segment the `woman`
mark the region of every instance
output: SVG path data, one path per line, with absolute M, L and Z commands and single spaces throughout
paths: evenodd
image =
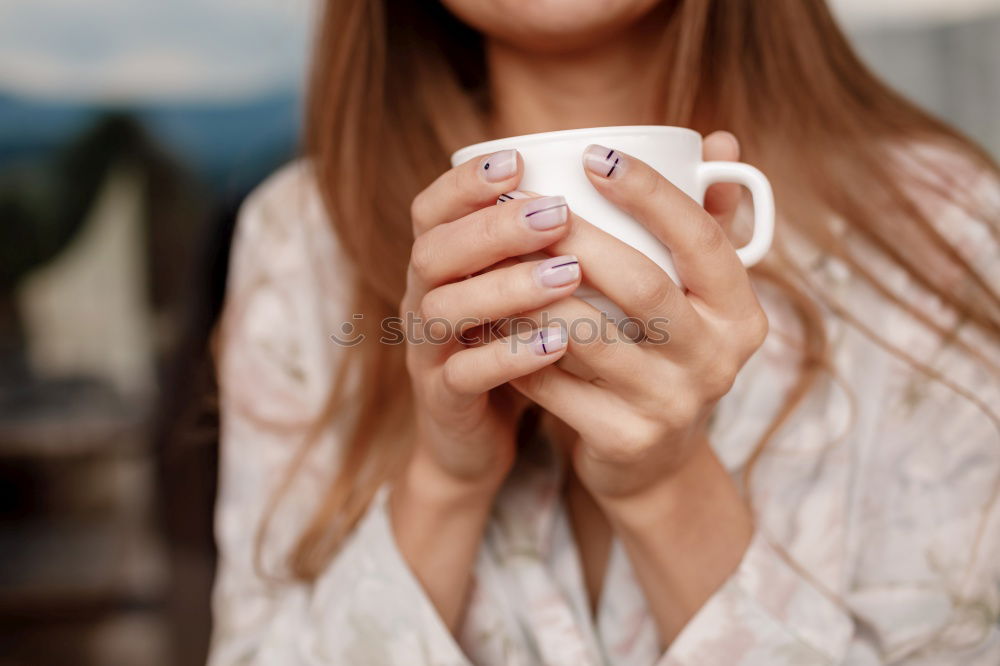
M 277 174 L 246 203 L 235 241 L 220 357 L 224 433 L 217 531 L 221 554 L 212 664 L 996 664 L 1000 658 L 998 474 L 998 169 L 983 152 L 884 87 L 857 61 L 822 2 L 690 0 L 487 1 L 330 0 L 319 39 L 308 116 L 306 160 Z M 541 193 L 516 193 L 523 165 L 516 151 L 486 155 L 447 171 L 449 151 L 481 139 L 567 128 L 628 124 L 680 124 L 703 132 L 707 159 L 747 159 L 770 175 L 780 208 L 777 247 L 748 276 L 726 235 L 740 235 L 740 190 L 716 185 L 701 208 L 629 154 L 611 176 L 597 147 L 579 165 L 600 193 L 641 221 L 670 247 L 687 289 L 681 290 L 644 258 Z M 578 341 L 540 323 L 544 312 L 567 321 L 599 319 L 595 310 L 570 295 L 584 277 L 639 319 L 669 319 L 669 344 L 632 343 L 611 325 L 602 341 Z M 531 339 L 484 341 L 475 328 L 432 345 L 420 321 L 499 320 L 519 314 L 541 327 Z M 535 250 L 557 258 L 524 264 L 512 259 Z M 531 224 L 527 211 L 551 209 L 543 224 Z

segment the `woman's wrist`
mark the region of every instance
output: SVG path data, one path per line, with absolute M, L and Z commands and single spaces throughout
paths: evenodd
M 752 538 L 754 528 L 751 512 L 728 473 L 705 441 L 685 465 L 670 476 L 645 488 L 636 494 L 597 499 L 627 551 L 655 616 L 664 645 L 669 644 L 701 607 L 737 568 Z
M 457 435 L 455 429 L 418 415 L 416 435 L 413 450 L 406 473 L 431 477 L 449 493 L 466 494 L 477 496 L 483 493 L 495 493 L 503 482 L 513 464 L 516 449 L 513 429 L 508 433 L 496 431 L 490 428 L 479 428 Z
M 498 475 L 470 477 L 456 476 L 442 467 L 425 447 L 418 445 L 404 469 L 393 485 L 392 494 L 401 501 L 439 511 L 469 513 L 488 513 L 503 478 Z
M 392 485 L 389 500 L 390 523 L 399 550 L 446 625 L 453 633 L 460 626 L 475 556 L 478 551 L 496 492 L 491 486 L 456 478 L 444 472 L 419 446 L 405 468 Z
M 677 532 L 699 532 L 707 525 L 715 527 L 722 525 L 729 527 L 734 533 L 745 533 L 748 542 L 753 530 L 751 512 L 729 474 L 715 455 L 707 441 L 701 441 L 683 466 L 661 479 L 645 486 L 633 493 L 608 497 L 595 496 L 598 502 L 612 523 L 620 529 L 638 532 L 652 528 L 662 529 L 664 525 Z

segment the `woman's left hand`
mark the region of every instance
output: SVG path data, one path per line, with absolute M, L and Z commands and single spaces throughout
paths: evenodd
M 683 289 L 644 255 L 579 218 L 572 218 L 570 232 L 547 251 L 577 256 L 585 279 L 647 328 L 647 340 L 636 343 L 583 300 L 569 297 L 527 316 L 536 320 L 555 317 L 569 325 L 568 358 L 583 364 L 594 378 L 588 381 L 554 365 L 511 382 L 516 388 L 574 429 L 579 436 L 573 447 L 573 468 L 620 536 L 648 602 L 665 648 L 739 565 L 753 534 L 753 521 L 746 503 L 708 443 L 707 420 L 717 401 L 728 392 L 743 364 L 763 342 L 769 326 L 744 269 L 723 229 L 739 201 L 739 190 L 728 184 L 709 190 L 705 209 L 640 160 L 595 146 L 584 157 L 589 179 L 605 197 L 644 224 L 671 250 Z M 706 138 L 706 159 L 738 159 L 738 145 L 729 135 Z M 605 334 L 584 339 L 581 331 L 594 329 Z M 722 145 L 715 154 L 707 148 Z M 670 335 L 664 340 L 663 323 Z
M 599 501 L 635 495 L 671 478 L 707 447 L 706 422 L 717 401 L 728 392 L 741 368 L 766 337 L 768 325 L 745 270 L 720 223 L 730 217 L 740 194 L 734 185 L 711 191 L 706 205 L 713 209 L 714 216 L 642 161 L 607 148 L 593 146 L 584 155 L 585 171 L 599 193 L 642 223 L 670 249 L 684 288 L 680 287 L 644 255 L 577 217 L 568 235 L 549 249 L 552 253 L 577 255 L 585 279 L 647 328 L 648 339 L 636 344 L 587 303 L 571 297 L 545 309 L 547 317 L 557 317 L 569 325 L 569 356 L 588 367 L 597 378 L 587 382 L 555 365 L 512 382 L 517 389 L 571 426 L 580 436 L 574 451 L 575 469 L 581 480 Z M 584 339 L 593 326 L 604 334 L 595 340 Z M 715 145 L 729 139 L 729 150 L 739 150 L 730 134 Z

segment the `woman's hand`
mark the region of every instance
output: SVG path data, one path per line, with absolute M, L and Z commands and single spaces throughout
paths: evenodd
M 568 359 L 587 367 L 592 378 L 589 382 L 559 367 L 549 367 L 511 382 L 517 389 L 571 426 L 580 436 L 573 449 L 574 471 L 605 511 L 625 542 L 664 638 L 667 642 L 738 564 L 753 531 L 750 516 L 729 476 L 711 451 L 706 433 L 708 417 L 718 400 L 728 392 L 742 366 L 764 340 L 769 326 L 745 270 L 718 220 L 645 163 L 606 147 L 592 146 L 584 155 L 584 169 L 596 190 L 642 223 L 669 248 L 684 287 L 677 286 L 658 266 L 637 251 L 582 220 L 574 220 L 568 235 L 554 244 L 550 251 L 578 255 L 586 280 L 645 326 L 646 340 L 636 343 L 584 301 L 569 297 L 543 311 L 568 323 L 570 336 Z M 739 196 L 729 189 L 714 192 L 712 204 L 721 218 L 728 218 Z M 602 336 L 584 336 L 591 330 L 603 332 Z M 543 321 L 542 310 L 531 315 Z
M 550 328 L 475 345 L 464 344 L 460 336 L 489 334 L 484 324 L 547 305 L 570 295 L 579 284 L 580 271 L 575 257 L 558 257 L 544 261 L 519 262 L 510 258 L 535 252 L 563 238 L 568 230 L 569 211 L 563 197 L 525 197 L 495 206 L 500 195 L 514 189 L 520 178 L 520 161 L 515 151 L 505 151 L 468 162 L 446 173 L 413 200 L 412 213 L 415 238 L 408 270 L 408 287 L 402 304 L 403 318 L 416 317 L 415 339 L 408 341 L 407 365 L 416 398 L 418 445 L 444 474 L 460 481 L 495 486 L 503 479 L 513 462 L 516 417 L 510 401 L 490 392 L 511 380 L 553 364 L 565 351 L 565 339 L 561 328 Z
M 588 176 L 600 193 L 645 225 L 670 249 L 684 287 L 678 286 L 647 257 L 581 219 L 574 222 L 568 235 L 554 244 L 550 251 L 578 255 L 586 280 L 617 303 L 631 318 L 646 325 L 647 340 L 636 344 L 589 305 L 572 297 L 543 310 L 547 315 L 568 323 L 570 330 L 570 356 L 590 369 L 597 379 L 587 382 L 554 366 L 512 382 L 520 391 L 574 427 L 581 437 L 573 460 L 581 479 L 598 498 L 633 495 L 677 472 L 704 443 L 707 419 L 717 401 L 729 391 L 741 367 L 766 338 L 767 319 L 758 302 L 747 274 L 717 219 L 642 161 L 604 147 L 592 147 L 584 158 Z M 600 330 L 603 336 L 584 336 L 589 330 Z M 618 163 L 608 178 L 609 165 Z
M 521 177 L 521 160 L 515 151 L 504 151 L 468 162 L 445 173 L 412 201 L 412 221 L 415 235 L 401 315 L 408 322 L 407 365 L 415 399 L 416 447 L 403 475 L 395 482 L 390 499 L 393 528 L 400 549 L 447 625 L 454 630 L 459 624 L 471 568 L 493 497 L 514 461 L 518 394 L 502 385 L 555 363 L 566 351 L 564 329 L 553 327 L 473 345 L 464 344 L 460 336 L 491 331 L 485 323 L 544 306 L 570 295 L 579 284 L 580 270 L 574 257 L 559 257 L 537 262 L 520 262 L 510 259 L 539 250 L 567 236 L 570 214 L 562 197 L 523 197 L 495 206 L 501 194 L 514 190 Z

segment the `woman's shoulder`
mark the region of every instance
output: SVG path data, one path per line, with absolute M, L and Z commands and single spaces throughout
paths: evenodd
M 245 207 L 253 208 L 291 202 L 305 202 L 319 196 L 313 168 L 309 160 L 305 159 L 298 159 L 285 164 L 274 171 L 250 193 L 245 202 Z
M 967 291 L 969 282 L 975 282 L 967 270 L 972 269 L 985 284 L 997 284 L 1000 279 L 1000 172 L 991 160 L 970 146 L 925 142 L 913 142 L 897 151 L 896 155 L 903 191 L 934 232 L 950 246 L 949 252 L 923 256 L 921 264 L 951 290 Z M 919 228 L 911 236 L 928 237 Z
M 254 189 L 241 206 L 232 241 L 230 273 L 230 288 L 238 289 L 243 285 L 260 283 L 261 278 L 278 279 L 285 283 L 299 279 L 321 288 L 336 282 L 345 283 L 344 274 L 351 266 L 340 247 L 317 183 L 314 170 L 308 160 L 297 160 L 280 168 Z
M 950 139 L 929 139 L 915 140 L 896 142 L 890 149 L 891 158 L 915 181 L 921 182 L 934 181 L 953 184 L 965 193 L 984 192 L 1000 186 L 995 169 L 991 165 L 988 157 L 972 144 L 962 144 Z
M 275 171 L 249 194 L 240 209 L 237 238 L 254 238 L 271 242 L 289 238 L 296 229 L 309 228 L 317 232 L 330 234 L 330 227 L 312 166 L 307 160 L 301 159 L 287 164 Z
M 995 342 L 988 339 L 964 317 L 955 315 L 927 285 L 961 296 L 961 302 L 968 308 L 987 308 L 982 312 L 991 312 L 990 298 L 982 286 L 1000 284 L 1000 173 L 990 159 L 971 146 L 952 141 L 925 141 L 910 141 L 894 149 L 893 159 L 901 188 L 911 204 L 903 213 L 909 221 L 921 217 L 920 224 L 898 226 L 900 247 L 912 264 L 923 272 L 923 280 L 908 271 L 889 283 L 902 300 L 945 328 L 950 333 L 942 339 L 902 314 L 899 330 L 908 334 L 899 346 L 914 353 L 920 350 L 935 354 L 958 339 L 973 336 L 967 341 L 975 348 L 994 357 L 998 352 Z
M 291 422 L 291 415 L 313 415 L 328 388 L 328 370 L 336 361 L 328 338 L 345 318 L 350 299 L 352 265 L 338 245 L 308 162 L 298 161 L 279 169 L 252 192 L 242 205 L 233 239 L 221 330 L 220 379 L 229 394 L 257 414 L 276 422 Z
M 971 147 L 928 141 L 914 141 L 898 147 L 892 152 L 904 190 L 941 235 L 960 251 L 965 251 L 972 255 L 982 255 L 985 251 L 998 249 L 989 242 L 992 230 L 1000 219 L 1000 175 L 995 166 Z

